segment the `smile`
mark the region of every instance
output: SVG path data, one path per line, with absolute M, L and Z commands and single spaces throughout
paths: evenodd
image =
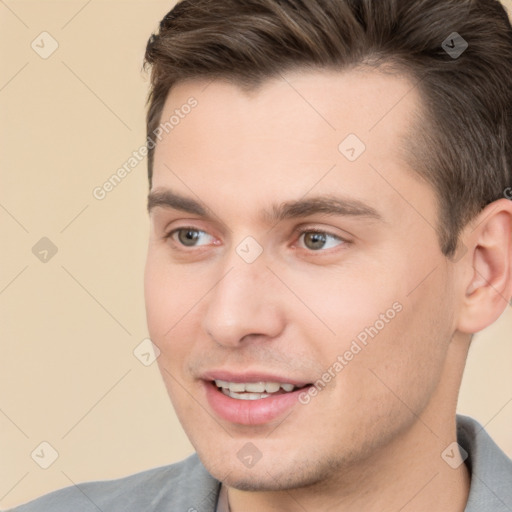
M 215 380 L 215 384 L 223 394 L 237 400 L 257 400 L 266 398 L 291 392 L 298 388 L 292 384 L 288 383 L 268 382 L 253 382 L 249 383 L 231 382 L 220 380 Z
M 286 382 L 287 379 L 278 380 L 274 377 L 254 374 L 236 375 L 225 372 L 216 372 L 224 375 L 205 375 L 202 380 L 207 401 L 213 414 L 219 418 L 230 423 L 242 425 L 263 425 L 284 418 L 298 403 L 299 394 L 312 385 L 299 382 Z

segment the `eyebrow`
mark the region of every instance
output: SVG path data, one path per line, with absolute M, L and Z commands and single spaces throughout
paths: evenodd
M 269 211 L 262 212 L 266 222 L 273 223 L 289 219 L 295 219 L 319 214 L 358 217 L 383 221 L 382 216 L 376 209 L 357 199 L 325 195 L 310 198 L 288 201 L 272 207 Z M 159 207 L 172 209 L 203 217 L 211 217 L 211 211 L 198 201 L 194 199 L 180 195 L 168 189 L 162 190 L 158 189 L 149 193 L 148 200 L 148 211 L 151 212 L 154 208 Z
M 367 218 L 377 220 L 383 220 L 381 215 L 372 207 L 356 199 L 339 197 L 330 195 L 326 195 L 286 202 L 272 208 L 271 212 L 265 215 L 270 222 L 277 222 L 288 219 L 292 219 L 311 216 L 319 214 L 358 217 Z
M 200 202 L 193 199 L 182 196 L 169 190 L 156 190 L 149 193 L 147 208 L 149 213 L 155 208 L 159 207 L 173 209 L 200 216 L 207 217 L 208 213 L 207 208 L 200 203 Z

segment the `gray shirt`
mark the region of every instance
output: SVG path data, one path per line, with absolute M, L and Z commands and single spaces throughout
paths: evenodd
M 208 473 L 195 454 L 180 463 L 153 469 L 115 480 L 83 483 L 56 491 L 13 509 L 9 512 L 216 512 L 219 499 L 220 483 Z M 512 512 L 512 461 L 504 454 L 475 420 L 462 416 L 457 416 L 458 442 L 470 456 L 466 461 L 471 474 L 471 485 L 467 506 L 464 512 Z

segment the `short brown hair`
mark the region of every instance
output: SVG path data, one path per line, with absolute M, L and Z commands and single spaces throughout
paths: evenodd
M 148 152 L 148 172 L 150 187 L 152 178 L 155 135 L 167 96 L 176 83 L 189 79 L 228 79 L 243 87 L 256 87 L 266 80 L 293 69 L 346 69 L 350 67 L 390 65 L 405 73 L 416 82 L 423 100 L 425 113 L 409 141 L 409 163 L 415 171 L 435 188 L 439 205 L 439 219 L 437 229 L 442 250 L 448 257 L 454 254 L 461 229 L 485 206 L 503 196 L 503 191 L 512 185 L 512 28 L 506 12 L 498 0 L 182 0 L 161 21 L 158 33 L 152 35 L 147 44 L 145 64 L 151 67 L 151 84 L 147 122 L 148 141 L 154 141 Z M 460 56 L 450 55 L 443 43 L 453 46 L 453 32 L 458 33 L 469 45 Z

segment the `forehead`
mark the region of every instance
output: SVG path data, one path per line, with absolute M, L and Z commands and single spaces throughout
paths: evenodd
M 233 84 L 218 80 L 185 82 L 177 84 L 168 96 L 161 118 L 162 124 L 174 117 L 172 125 L 163 130 L 155 151 L 153 178 L 153 188 L 170 187 L 184 191 L 198 191 L 226 198 L 244 196 L 249 203 L 253 199 L 258 203 L 301 197 L 314 188 L 316 192 L 332 191 L 335 187 L 356 196 L 374 195 L 377 200 L 386 181 L 407 173 L 411 186 L 425 186 L 408 167 L 402 155 L 404 143 L 413 131 L 413 121 L 418 115 L 421 103 L 417 90 L 409 78 L 373 70 L 353 70 L 341 72 L 323 71 L 289 73 L 265 82 L 259 87 L 248 92 Z M 389 190 L 390 199 L 396 192 Z

